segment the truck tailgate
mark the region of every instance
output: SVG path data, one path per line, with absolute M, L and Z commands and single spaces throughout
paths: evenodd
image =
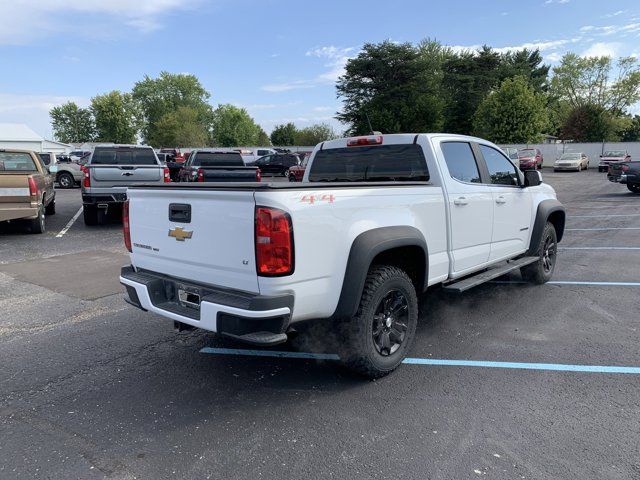
M 22 172 L 2 172 L 0 175 L 0 202 L 4 203 L 31 202 L 29 184 L 29 175 Z
M 90 171 L 92 187 L 101 187 L 124 186 L 147 183 L 157 182 L 161 181 L 163 174 L 163 167 L 156 165 L 131 166 L 89 165 Z
M 255 261 L 254 230 L 254 217 L 255 203 L 253 191 L 178 190 L 159 188 L 142 189 L 137 188 L 129 190 L 131 236 L 132 248 L 131 259 L 134 266 L 155 272 L 200 283 L 259 293 Z M 185 212 L 190 212 L 190 220 L 184 219 Z

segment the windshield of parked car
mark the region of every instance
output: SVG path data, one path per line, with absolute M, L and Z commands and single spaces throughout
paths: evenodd
M 227 153 L 223 152 L 197 152 L 191 162 L 191 166 L 213 167 L 220 166 L 244 166 L 244 163 L 239 152 L 231 152 Z
M 418 144 L 401 145 L 363 146 L 321 150 L 317 153 L 311 167 L 308 181 L 315 182 L 410 181 L 429 181 L 429 174 L 422 149 Z
M 0 172 L 6 171 L 9 172 L 16 171 L 33 172 L 38 170 L 30 154 L 22 152 L 0 152 Z
M 159 165 L 154 152 L 151 148 L 120 148 L 116 147 L 112 148 L 96 148 L 90 163 L 93 165 Z
M 581 154 L 579 153 L 564 153 L 560 158 L 560 160 L 580 160 L 581 158 Z
M 603 156 L 608 157 L 624 157 L 626 154 L 626 152 L 622 151 L 605 151 L 603 155 Z
M 536 153 L 535 149 L 523 149 L 519 151 L 519 157 L 531 157 L 536 155 Z

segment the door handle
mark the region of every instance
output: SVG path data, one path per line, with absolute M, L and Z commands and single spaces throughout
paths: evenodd
M 467 205 L 468 203 L 465 197 L 459 197 L 455 199 L 453 203 L 456 205 Z
M 496 201 L 497 204 L 505 204 L 506 202 L 506 201 L 505 197 L 501 195 L 502 196 L 498 196 L 495 201 Z

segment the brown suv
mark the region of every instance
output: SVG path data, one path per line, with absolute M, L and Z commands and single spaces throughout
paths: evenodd
M 26 150 L 14 150 L 0 149 L 0 222 L 22 219 L 26 220 L 31 233 L 43 233 L 45 229 L 45 215 L 51 215 L 55 213 L 55 202 L 54 177 L 38 156 L 34 152 Z

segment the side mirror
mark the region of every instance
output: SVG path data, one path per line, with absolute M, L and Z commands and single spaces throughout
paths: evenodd
M 527 170 L 523 173 L 525 178 L 524 185 L 526 187 L 532 187 L 540 185 L 542 182 L 542 175 L 539 171 L 535 170 Z

